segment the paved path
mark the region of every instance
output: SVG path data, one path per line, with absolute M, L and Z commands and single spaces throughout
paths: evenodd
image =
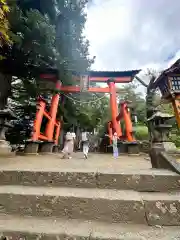
M 111 154 L 89 154 L 89 158 L 85 161 L 82 153 L 75 153 L 72 159 L 61 159 L 62 155 L 61 154 L 55 155 L 44 155 L 34 156 L 17 156 L 13 158 L 0 159 L 0 170 L 34 170 L 55 171 L 59 170 L 62 171 L 77 171 L 75 170 L 82 171 L 96 171 L 121 172 L 124 170 L 134 170 L 134 171 L 142 169 L 143 170 L 152 168 L 151 167 L 150 161 L 146 160 L 146 156 L 121 156 L 120 155 L 118 159 L 114 159 Z

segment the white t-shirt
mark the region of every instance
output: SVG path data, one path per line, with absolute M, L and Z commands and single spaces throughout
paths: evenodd
M 66 140 L 72 140 L 76 138 L 76 136 L 74 132 L 67 132 L 66 136 Z
M 87 136 L 87 132 L 82 132 L 82 141 L 87 141 L 88 140 Z

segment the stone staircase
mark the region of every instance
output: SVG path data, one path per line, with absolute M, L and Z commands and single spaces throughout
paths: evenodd
M 68 170 L 62 169 L 59 173 L 58 169 L 52 171 L 42 170 L 20 169 L 8 169 L 0 171 L 0 227 L 1 239 L 104 239 L 123 239 L 127 240 L 162 239 L 180 239 L 180 176 L 170 171 L 146 169 L 137 171 L 138 170 L 127 169 L 123 171 L 115 172 L 103 171 Z

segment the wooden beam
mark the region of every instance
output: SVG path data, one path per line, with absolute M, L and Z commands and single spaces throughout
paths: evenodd
M 56 90 L 59 90 L 65 92 L 80 92 L 80 87 L 76 86 L 58 86 L 60 87 Z M 87 92 L 103 93 L 109 93 L 109 87 L 102 88 L 100 87 L 90 87 Z
M 127 83 L 132 82 L 132 78 L 130 77 L 117 77 L 113 78 L 116 84 L 117 83 Z M 102 82 L 104 83 L 105 81 L 105 83 L 111 78 L 107 77 L 91 77 L 90 75 L 89 80 L 91 82 L 99 82 L 103 83 Z M 78 81 L 80 81 L 80 77 L 76 76 L 73 76 L 73 80 Z
M 117 77 L 115 78 L 114 79 L 115 83 L 127 83 L 132 82 L 132 78 L 130 77 Z M 106 82 L 110 79 L 107 77 L 91 77 L 89 78 L 90 82 Z

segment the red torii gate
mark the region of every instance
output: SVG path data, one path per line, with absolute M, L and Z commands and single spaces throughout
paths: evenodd
M 120 111 L 116 118 L 116 122 L 118 126 L 120 124 L 120 120 L 124 119 L 125 127 L 125 136 L 122 135 L 122 131 L 120 132 L 120 136 L 118 133 L 119 138 L 122 140 L 126 141 L 130 143 L 134 143 L 136 141 L 133 135 L 133 128 L 131 118 L 131 116 L 128 105 L 129 102 L 128 101 L 124 101 L 120 103 Z M 114 131 L 116 131 L 118 134 L 117 129 L 114 128 L 113 121 L 109 121 L 108 124 L 108 131 L 110 139 L 110 144 L 112 144 L 112 140 Z M 121 131 L 121 128 L 120 129 Z
M 57 70 L 47 69 L 47 73 L 40 74 L 40 79 L 43 79 L 44 85 L 46 81 L 53 83 L 53 87 L 56 91 L 63 92 L 82 92 L 85 87 L 85 92 L 104 93 L 110 93 L 110 101 L 112 120 L 108 124 L 109 133 L 110 139 L 110 143 L 112 140 L 113 132 L 117 132 L 118 137 L 123 140 L 125 140 L 130 143 L 135 141 L 132 132 L 132 124 L 130 114 L 127 106 L 127 102 L 121 103 L 121 110 L 119 114 L 118 108 L 115 83 L 131 83 L 134 77 L 140 70 L 127 71 L 119 72 L 110 72 L 90 71 L 87 73 L 82 75 L 78 74 L 73 74 L 73 80 L 78 81 L 81 85 L 84 84 L 84 86 L 64 86 L 58 79 L 58 74 Z M 59 92 L 52 97 L 49 112 L 46 111 L 46 102 L 41 96 L 38 100 L 37 104 L 38 104 L 36 116 L 34 123 L 32 137 L 26 146 L 25 152 L 30 153 L 37 153 L 39 141 L 44 141 L 42 152 L 52 152 L 54 147 L 58 146 L 58 139 L 62 125 L 61 121 L 57 121 L 56 118 L 60 96 Z M 43 115 L 49 120 L 46 126 L 45 135 L 40 132 Z M 90 82 L 103 83 L 107 83 L 108 86 L 103 88 L 101 87 L 90 87 L 89 84 Z M 123 117 L 124 118 L 126 129 L 126 136 L 124 137 L 121 130 L 120 121 Z

